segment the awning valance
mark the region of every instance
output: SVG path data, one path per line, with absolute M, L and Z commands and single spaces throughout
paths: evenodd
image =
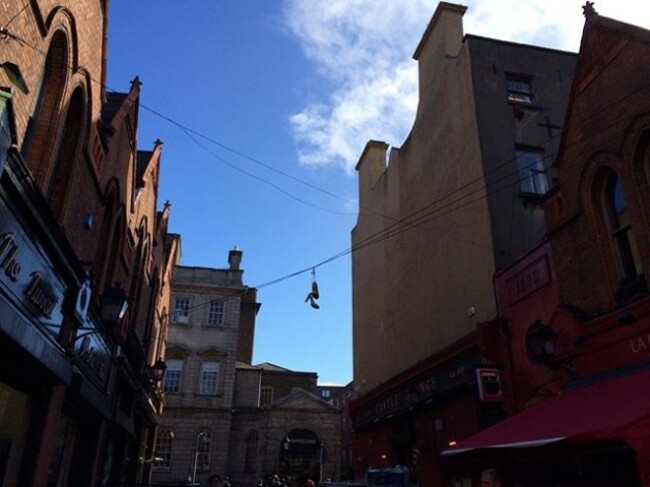
M 650 411 L 650 371 L 643 371 L 566 392 L 535 407 L 519 413 L 460 442 L 454 447 L 441 452 L 443 456 L 451 456 L 474 450 L 489 449 L 526 448 L 545 445 L 565 440 L 585 441 L 594 440 L 623 439 L 630 442 L 634 448 L 637 439 L 650 437 L 649 425 Z

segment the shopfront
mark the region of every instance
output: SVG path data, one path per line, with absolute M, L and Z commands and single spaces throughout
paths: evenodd
M 1 116 L 0 191 L 0 486 L 31 485 L 90 485 L 100 467 L 99 456 L 104 423 L 113 413 L 109 398 L 110 378 L 115 349 L 109 335 L 102 330 L 99 319 L 90 311 L 91 296 L 84 272 L 35 185 L 18 150 L 12 145 L 10 112 L 7 108 L 8 94 L 2 94 Z
M 641 366 L 618 371 L 619 375 L 597 383 L 577 383 L 560 395 L 530 409 L 521 412 L 494 426 L 467 438 L 441 454 L 458 479 L 469 479 L 483 468 L 493 467 L 498 468 L 511 485 L 613 486 L 650 486 L 650 377 L 650 369 L 640 370 Z
M 355 480 L 362 481 L 370 471 L 399 468 L 412 485 L 444 485 L 446 477 L 439 453 L 458 440 L 476 432 L 484 422 L 492 423 L 491 416 L 500 415 L 500 404 L 481 404 L 477 387 L 477 370 L 481 365 L 479 350 L 473 335 L 448 350 L 391 381 L 390 386 L 370 399 L 359 400 L 351 406 L 354 424 L 354 444 Z

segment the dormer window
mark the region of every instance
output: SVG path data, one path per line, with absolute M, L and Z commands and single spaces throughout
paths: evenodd
M 532 78 L 520 75 L 507 75 L 506 80 L 507 96 L 508 102 L 520 104 L 532 104 L 534 100 L 531 83 L 531 79 Z

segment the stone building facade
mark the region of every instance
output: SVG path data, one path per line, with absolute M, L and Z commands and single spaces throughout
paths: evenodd
M 152 367 L 163 358 L 171 272 L 179 243 L 177 237 L 167 233 L 170 205 L 157 211 L 162 144 L 157 141 L 151 151 L 138 151 L 137 142 L 140 83 L 136 78 L 127 93 L 106 93 L 103 82 L 106 76 L 107 1 L 44 1 L 0 3 L 2 65 L 0 87 L 2 129 L 0 133 L 0 259 L 3 271 L 0 275 L 0 392 L 3 406 L 0 418 L 0 485 L 71 486 L 148 482 L 153 458 L 153 442 L 162 407 L 160 391 Z M 117 316 L 109 316 L 106 298 L 113 297 L 129 307 Z M 24 85 L 14 76 L 20 71 Z
M 236 398 L 230 447 L 230 466 L 231 478 L 239 485 L 253 485 L 257 479 L 264 478 L 271 474 L 293 479 L 301 486 L 309 479 L 316 481 L 330 479 L 341 479 L 341 430 L 342 410 L 317 395 L 317 373 L 298 372 L 267 363 L 254 366 L 240 363 L 237 368 L 237 393 Z
M 340 410 L 317 396 L 317 373 L 297 372 L 272 364 L 251 365 L 256 313 L 261 306 L 256 301 L 256 289 L 245 286 L 241 267 L 242 252 L 236 249 L 229 252 L 229 267 L 224 269 L 177 266 L 174 273 L 173 304 L 166 356 L 167 370 L 164 383 L 165 409 L 156 444 L 154 481 L 163 482 L 205 481 L 212 473 L 229 477 L 233 486 L 253 485 L 258 479 L 271 475 L 293 476 L 303 482 L 308 478 L 317 479 L 340 475 Z
M 229 267 L 224 269 L 178 266 L 174 269 L 173 297 L 166 353 L 167 370 L 163 386 L 165 397 L 165 413 L 158 433 L 156 456 L 161 459 L 155 468 L 153 479 L 161 481 L 184 481 L 189 477 L 203 481 L 211 473 L 218 472 L 223 475 L 227 471 L 235 378 L 235 364 L 239 357 L 240 332 L 246 336 L 242 339 L 252 345 L 251 338 L 254 334 L 254 320 L 259 304 L 255 301 L 256 290 L 243 285 L 243 271 L 240 267 L 242 252 L 236 249 L 229 252 Z M 241 358 L 250 358 L 250 353 L 244 352 Z

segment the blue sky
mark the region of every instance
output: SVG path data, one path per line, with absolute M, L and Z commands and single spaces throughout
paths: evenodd
M 321 293 L 320 310 L 314 310 L 303 301 L 311 286 L 310 271 L 271 285 L 265 284 L 312 267 L 348 249 L 357 211 L 357 182 L 354 167 L 368 139 L 383 140 L 398 147 L 408 134 L 417 104 L 417 67 L 411 56 L 438 2 L 434 0 L 163 0 L 114 0 L 110 2 L 107 86 L 112 90 L 126 92 L 136 74 L 142 80 L 138 148 L 149 151 L 158 137 L 165 143 L 158 206 L 168 199 L 172 204 L 170 231 L 181 234 L 184 265 L 226 267 L 228 251 L 236 245 L 244 252 L 242 265 L 246 285 L 261 286 L 253 362 L 270 362 L 296 370 L 318 372 L 320 382 L 344 384 L 352 379 L 352 320 L 350 256 L 344 256 L 315 269 Z M 463 22 L 468 33 L 577 51 L 583 24 L 582 0 L 471 0 Z M 647 0 L 603 0 L 595 3 L 599 14 L 650 27 L 650 7 Z

